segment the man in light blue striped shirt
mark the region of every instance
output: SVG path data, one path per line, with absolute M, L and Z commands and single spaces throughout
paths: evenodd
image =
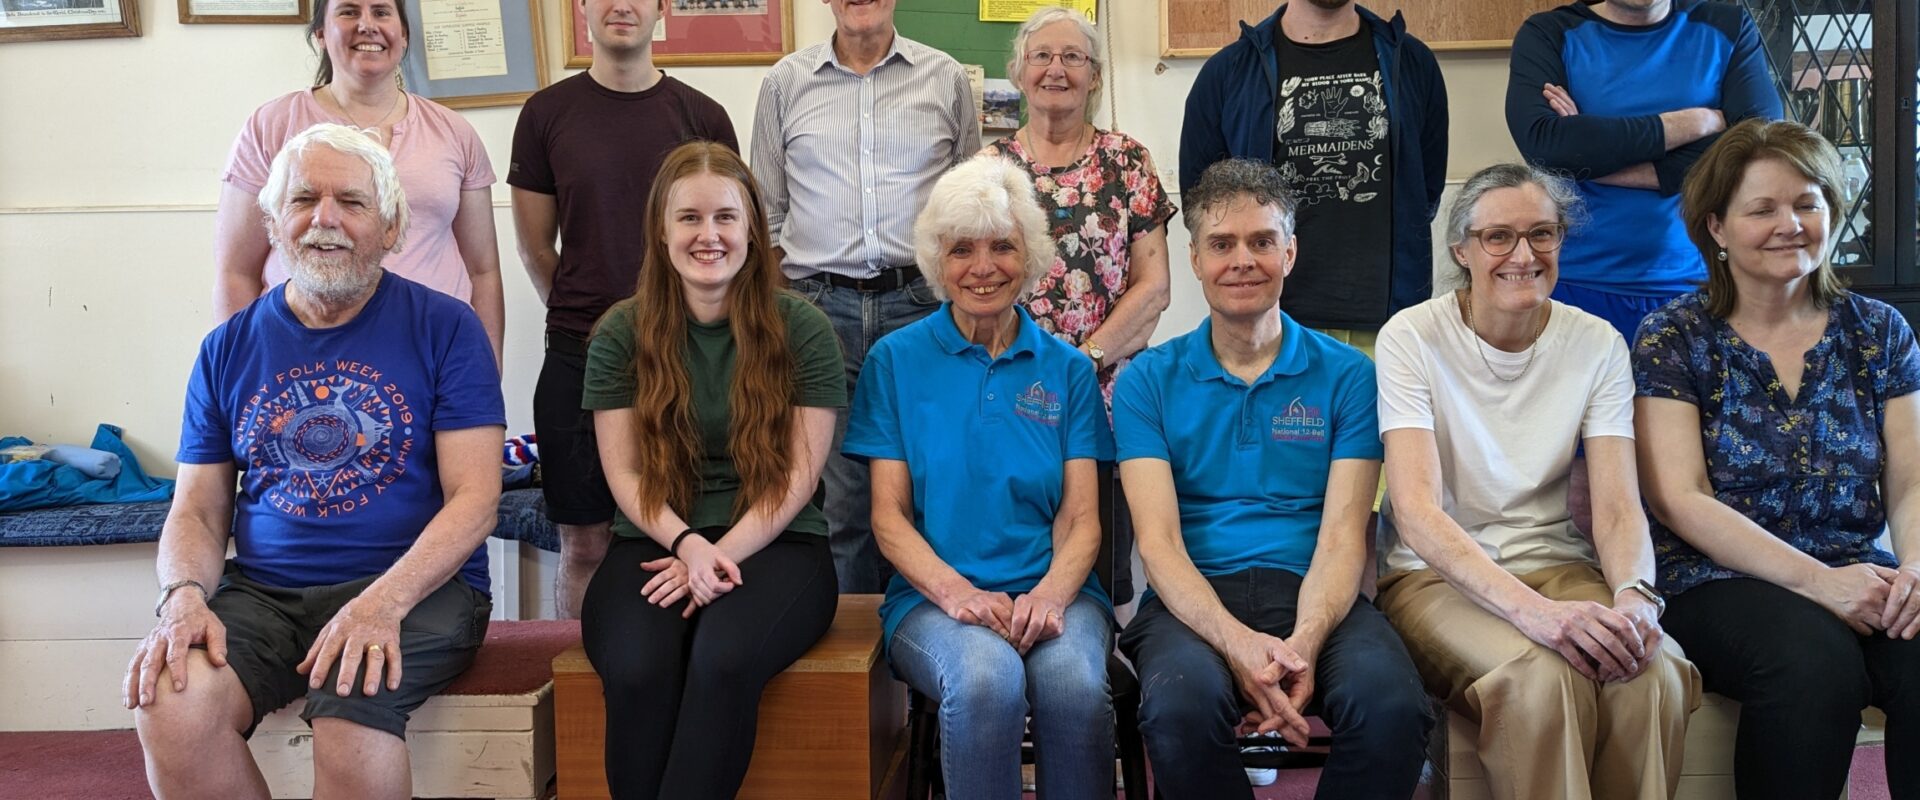
M 893 26 L 894 0 L 829 0 L 837 28 L 831 39 L 786 56 L 768 72 L 761 87 L 752 138 L 751 167 L 763 190 L 772 235 L 793 288 L 825 311 L 834 325 L 845 358 L 848 389 L 852 391 L 869 346 L 879 337 L 928 315 L 938 304 L 913 262 L 912 226 L 936 179 L 949 167 L 975 154 L 981 147 L 980 124 L 966 73 L 950 55 L 898 35 Z M 871 538 L 867 469 L 837 454 L 847 419 L 842 408 L 826 476 L 825 508 L 841 592 L 882 592 L 892 573 Z

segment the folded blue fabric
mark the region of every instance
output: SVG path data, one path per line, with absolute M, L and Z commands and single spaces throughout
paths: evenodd
M 103 459 L 88 456 L 77 447 L 64 450 L 67 455 L 81 457 L 82 466 L 46 459 L 0 464 L 0 511 L 15 511 L 94 503 L 121 503 L 163 500 L 172 498 L 175 481 L 148 476 L 121 438 L 122 429 L 110 424 L 100 424 L 90 448 L 118 459 L 120 470 L 109 478 L 96 478 L 88 471 L 104 472 Z M 34 443 L 23 437 L 0 437 L 0 448 Z

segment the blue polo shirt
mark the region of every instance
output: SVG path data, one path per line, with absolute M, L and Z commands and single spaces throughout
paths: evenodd
M 886 459 L 906 462 L 912 476 L 914 525 L 941 559 L 982 591 L 1018 593 L 1032 590 L 1046 574 L 1053 555 L 1053 522 L 1064 497 L 1064 465 L 1069 459 L 1112 459 L 1112 444 L 1092 363 L 1071 346 L 1041 330 L 1024 310 L 1019 310 L 1019 329 L 1012 344 L 996 358 L 963 337 L 945 304 L 937 312 L 880 339 L 866 356 L 852 404 L 842 453 L 857 460 Z M 880 610 L 886 643 L 905 614 L 927 600 L 901 576 L 894 576 Z M 1081 592 L 1110 606 L 1103 589 L 1089 576 Z
M 1361 352 L 1283 316 L 1282 345 L 1272 365 L 1251 386 L 1225 371 L 1211 349 L 1211 319 L 1194 331 L 1142 352 L 1119 377 L 1112 406 L 1119 460 L 1155 458 L 1171 464 L 1184 543 L 1201 574 L 1215 576 L 1265 566 L 1305 575 L 1318 537 L 1331 462 L 1337 459 L 1381 459 L 1374 366 Z

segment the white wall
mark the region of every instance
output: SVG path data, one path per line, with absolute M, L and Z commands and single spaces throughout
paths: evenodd
M 0 435 L 19 434 L 36 440 L 85 443 L 98 422 L 119 423 L 148 470 L 170 476 L 186 375 L 201 335 L 209 328 L 212 214 L 225 155 L 239 126 L 258 104 L 306 83 L 314 65 L 297 26 L 181 26 L 173 0 L 139 0 L 143 38 L 0 45 L 0 299 Z M 1157 4 L 1149 0 L 1105 0 L 1114 43 L 1111 72 L 1119 127 L 1142 140 L 1166 170 L 1175 165 L 1181 103 L 1201 62 L 1159 60 Z M 1450 178 L 1460 178 L 1491 162 L 1516 157 L 1502 119 L 1506 54 L 1442 54 L 1453 116 Z M 515 257 L 505 183 L 493 187 L 508 310 L 505 376 L 511 431 L 530 431 L 530 396 L 540 359 L 542 314 Z M 700 67 L 669 70 L 725 105 L 744 139 L 763 67 Z M 1160 325 L 1160 338 L 1189 330 L 1205 313 L 1188 269 L 1185 232 L 1177 223 L 1171 237 L 1175 276 L 1173 305 Z M 517 107 L 464 111 L 481 135 L 501 176 L 505 171 Z M 819 41 L 831 32 L 831 17 L 823 3 L 795 0 L 796 43 Z M 559 0 L 541 0 L 549 32 L 561 29 Z

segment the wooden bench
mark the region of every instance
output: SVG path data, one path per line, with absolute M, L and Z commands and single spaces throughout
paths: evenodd
M 1733 754 L 1740 704 L 1717 694 L 1704 693 L 1701 707 L 1690 716 L 1684 746 L 1684 759 L 1675 800 L 1734 800 Z M 1437 774 L 1433 783 L 1435 800 L 1487 800 L 1491 797 L 1483 765 L 1476 752 L 1478 726 L 1458 713 L 1448 712 L 1445 724 L 1437 727 L 1429 745 L 1429 759 Z M 1884 739 L 1885 716 L 1876 708 L 1868 708 L 1863 715 L 1863 726 L 1856 745 L 1876 744 Z M 1845 800 L 1848 792 L 1843 787 L 1840 798 Z
M 844 800 L 881 797 L 898 788 L 900 770 L 905 712 L 905 688 L 891 677 L 880 651 L 879 595 L 842 595 L 831 629 L 814 647 L 768 685 L 762 697 L 753 756 L 746 780 L 738 796 L 742 800 Z M 581 647 L 575 646 L 553 659 L 559 794 L 568 800 L 597 800 L 610 797 L 603 768 L 605 713 L 602 685 Z
M 491 622 L 487 639 L 471 667 L 449 687 L 412 713 L 407 732 L 415 796 L 437 798 L 497 798 L 501 800 L 531 800 L 543 797 L 555 773 L 553 674 L 550 667 L 556 654 L 580 642 L 578 622 L 567 621 Z M 311 798 L 313 782 L 312 731 L 299 716 L 304 699 L 265 717 L 248 744 L 276 800 Z

